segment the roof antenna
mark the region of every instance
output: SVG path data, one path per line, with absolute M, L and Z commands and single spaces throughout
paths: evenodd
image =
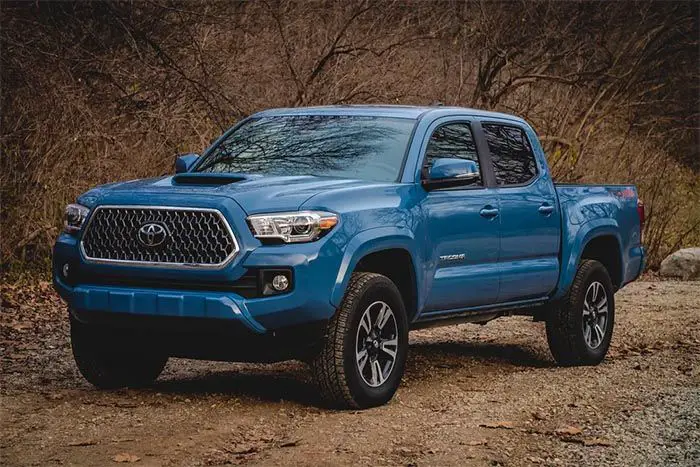
M 440 101 L 433 101 L 431 104 L 431 106 L 434 106 L 441 107 L 445 105 Z

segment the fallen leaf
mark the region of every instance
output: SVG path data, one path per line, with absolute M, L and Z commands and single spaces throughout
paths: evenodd
M 478 426 L 482 427 L 494 429 L 511 429 L 515 428 L 513 422 L 507 421 L 500 421 L 498 422 L 490 422 L 481 424 Z
M 259 451 L 259 448 L 256 446 L 250 446 L 246 447 L 242 447 L 234 450 L 229 451 L 233 454 L 241 455 L 244 454 L 249 454 L 254 453 Z
M 488 441 L 484 440 L 472 440 L 467 443 L 468 446 L 475 446 L 486 445 Z
M 94 440 L 84 440 L 80 441 L 73 441 L 68 443 L 68 446 L 75 447 L 86 446 L 90 446 L 98 444 L 98 442 Z
M 612 443 L 608 440 L 604 438 L 599 437 L 595 437 L 593 438 L 584 438 L 583 441 L 584 446 L 612 446 Z
M 299 445 L 301 439 L 295 439 L 297 440 L 293 440 L 285 441 L 283 442 L 278 445 L 280 447 L 291 447 Z
M 565 426 L 567 427 L 562 427 L 555 430 L 556 435 L 569 435 L 573 436 L 578 435 L 582 433 L 582 431 L 579 427 L 575 426 Z
M 580 437 L 568 436 L 563 436 L 559 438 L 561 441 L 569 443 L 584 444 L 582 439 Z
M 136 403 L 122 402 L 117 402 L 113 404 L 113 406 L 121 408 L 136 408 L 140 405 Z
M 131 463 L 138 462 L 141 458 L 137 456 L 132 454 L 126 453 L 119 453 L 121 454 L 117 454 L 111 459 L 115 462 L 120 463 Z

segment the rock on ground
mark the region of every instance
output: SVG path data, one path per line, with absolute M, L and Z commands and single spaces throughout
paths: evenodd
M 700 247 L 679 250 L 670 255 L 662 261 L 660 269 L 661 275 L 665 277 L 676 277 L 684 280 L 695 279 L 700 279 Z

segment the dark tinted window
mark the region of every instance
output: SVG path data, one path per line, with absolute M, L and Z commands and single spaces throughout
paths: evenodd
M 436 158 L 458 158 L 473 161 L 479 168 L 479 162 L 476 148 L 470 127 L 465 123 L 451 123 L 438 127 L 433 133 L 427 145 L 424 166 L 424 170 L 427 172 Z M 474 183 L 481 184 L 481 177 Z
M 388 182 L 397 181 L 415 121 L 411 119 L 358 116 L 320 115 L 303 115 L 299 116 L 275 116 L 252 119 L 237 129 L 209 153 L 194 170 L 198 172 L 232 173 L 237 172 L 276 175 L 303 175 L 326 176 Z
M 537 173 L 537 165 L 532 149 L 524 131 L 516 127 L 494 124 L 482 124 L 484 132 L 488 144 L 497 183 L 501 185 L 514 185 L 526 183 L 535 177 Z

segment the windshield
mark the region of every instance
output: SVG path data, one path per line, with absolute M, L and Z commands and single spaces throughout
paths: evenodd
M 386 182 L 398 181 L 406 150 L 415 121 L 411 119 L 361 116 L 304 115 L 300 116 L 276 116 L 255 118 L 248 121 L 238 128 L 208 153 L 194 169 L 195 172 L 223 173 L 237 172 L 284 176 L 293 175 L 305 175 L 326 176 Z

